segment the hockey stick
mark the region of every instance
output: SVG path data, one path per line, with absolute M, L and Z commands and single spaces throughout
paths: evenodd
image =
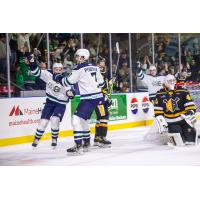
M 96 53 L 96 63 L 97 65 L 99 59 L 99 55 L 100 41 L 100 35 L 101 37 L 100 32 L 98 38 L 98 43 Z
M 113 76 L 111 80 L 112 80 L 112 83 L 110 84 L 109 91 L 109 97 L 110 97 L 113 91 L 113 86 L 115 82 L 118 69 L 120 55 L 119 44 L 120 43 L 116 42 L 116 46 L 117 54 L 118 54 L 117 61 L 115 69 Z

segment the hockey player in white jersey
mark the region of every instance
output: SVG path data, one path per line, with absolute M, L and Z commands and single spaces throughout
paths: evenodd
M 149 69 L 150 74 L 149 75 L 145 74 L 144 73 L 141 68 L 141 66 L 140 62 L 137 62 L 137 77 L 148 86 L 149 98 L 152 103 L 155 100 L 156 92 L 160 90 L 162 87 L 164 80 L 165 76 L 157 76 L 157 70 L 155 66 L 153 65 L 150 66 Z
M 53 66 L 53 71 L 51 70 L 41 70 L 38 66 L 35 59 L 33 54 L 31 54 L 31 55 L 27 57 L 27 63 L 29 66 L 33 75 L 40 78 L 41 79 L 46 83 L 46 96 L 47 96 L 45 105 L 42 111 L 41 119 L 39 124 L 36 130 L 35 137 L 35 138 L 32 144 L 33 147 L 37 147 L 39 141 L 45 131 L 46 128 L 50 120 L 51 122 L 52 143 L 51 145 L 54 149 L 57 145 L 57 141 L 59 130 L 60 123 L 62 120 L 64 113 L 65 113 L 66 105 L 69 101 L 69 99 L 74 97 L 75 94 L 71 87 L 67 86 L 63 86 L 59 83 L 53 81 L 53 74 L 58 74 L 62 73 L 63 69 L 63 67 L 61 63 L 54 63 Z
M 80 92 L 80 102 L 72 118 L 72 123 L 73 127 L 74 135 L 75 146 L 66 150 L 69 153 L 80 153 L 83 148 L 83 151 L 88 151 L 88 147 L 90 146 L 90 133 L 89 124 L 87 120 L 90 119 L 92 113 L 97 106 L 104 101 L 103 95 L 100 88 L 104 85 L 104 80 L 100 72 L 100 68 L 95 65 L 87 62 L 90 55 L 88 49 L 78 49 L 75 54 L 75 60 L 77 64 L 72 71 L 70 76 L 66 77 L 59 75 L 54 76 L 54 80 L 60 82 L 64 86 L 69 86 L 78 83 L 78 87 Z

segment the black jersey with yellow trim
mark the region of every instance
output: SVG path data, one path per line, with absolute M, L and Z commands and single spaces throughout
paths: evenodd
M 155 116 L 162 115 L 164 116 L 167 122 L 171 123 L 183 120 L 181 117 L 181 115 L 186 113 L 188 109 L 189 110 L 194 110 L 192 111 L 196 112 L 196 107 L 194 103 L 191 98 L 190 94 L 189 94 L 188 90 L 180 86 L 177 86 L 174 91 L 170 91 L 165 88 L 163 88 L 157 92 L 156 97 L 154 103 L 154 110 Z

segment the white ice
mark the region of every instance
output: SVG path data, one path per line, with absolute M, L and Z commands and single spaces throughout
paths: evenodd
M 73 146 L 73 137 L 59 138 L 57 147 L 55 150 L 51 149 L 51 141 L 40 141 L 37 149 L 33 150 L 30 143 L 28 144 L 19 145 L 4 147 L 0 147 L 0 165 L 8 166 L 12 165 L 16 166 L 29 165 L 48 165 L 46 166 L 54 165 L 58 166 L 62 165 L 71 166 L 80 166 L 111 165 L 111 166 L 118 165 L 179 165 L 187 165 L 189 166 L 200 165 L 200 145 L 194 146 L 177 147 L 175 148 L 167 146 L 163 146 L 146 142 L 143 138 L 149 128 L 147 127 L 139 127 L 130 129 L 114 131 L 108 133 L 108 138 L 112 143 L 112 148 L 101 148 L 91 149 L 91 151 L 84 154 L 85 155 L 73 156 L 67 155 L 66 148 Z M 92 136 L 92 142 L 93 140 L 93 134 Z

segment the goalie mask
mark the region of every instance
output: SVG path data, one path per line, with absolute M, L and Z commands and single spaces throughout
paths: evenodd
M 54 63 L 53 66 L 53 72 L 54 74 L 58 74 L 63 72 L 63 65 L 60 63 Z
M 79 64 L 80 64 L 87 61 L 89 59 L 90 55 L 89 51 L 86 49 L 78 49 L 75 54 L 75 59 L 78 65 Z
M 164 83 L 165 87 L 166 87 L 170 90 L 174 90 L 176 83 L 176 79 L 173 75 L 169 74 L 165 77 Z

